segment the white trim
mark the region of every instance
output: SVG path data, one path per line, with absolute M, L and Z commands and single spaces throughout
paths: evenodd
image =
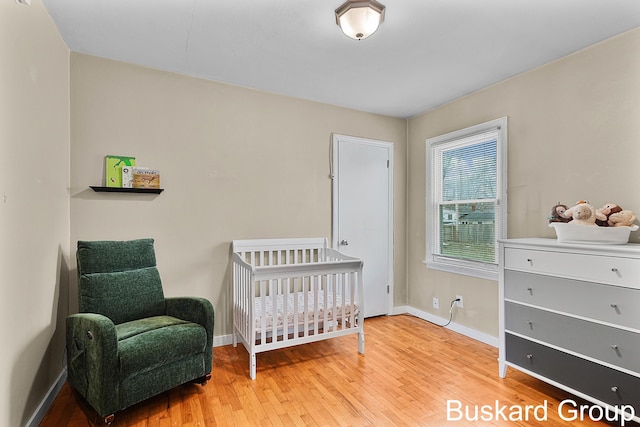
M 339 250 L 338 240 L 339 236 L 338 211 L 339 200 L 338 181 L 339 177 L 333 166 L 338 164 L 338 160 L 339 152 L 338 147 L 340 142 L 369 145 L 373 146 L 386 148 L 389 157 L 388 175 L 389 179 L 388 198 L 388 220 L 388 239 L 389 245 L 388 252 L 389 256 L 388 263 L 388 276 L 387 281 L 389 288 L 387 295 L 387 314 L 391 314 L 394 306 L 394 254 L 394 144 L 390 142 L 337 134 L 332 134 L 332 145 L 330 178 L 332 179 L 332 247 Z
M 41 422 L 65 383 L 67 378 L 67 372 L 65 368 L 58 376 L 56 380 L 49 389 L 40 403 L 30 418 L 25 425 L 27 427 L 37 427 Z
M 425 206 L 425 250 L 426 256 L 423 262 L 428 268 L 492 280 L 497 280 L 499 260 L 498 241 L 507 237 L 507 175 L 508 117 L 499 118 L 425 140 L 426 147 Z M 485 263 L 446 258 L 434 253 L 434 248 L 437 243 L 433 240 L 439 238 L 438 231 L 434 225 L 434 213 L 436 209 L 433 197 L 433 171 L 432 147 L 445 143 L 449 143 L 458 139 L 462 142 L 475 139 L 493 131 L 497 131 L 497 199 L 497 212 L 500 228 L 495 242 L 496 264 Z
M 213 345 L 214 348 L 233 344 L 233 334 L 226 334 L 228 335 L 218 336 L 214 336 Z
M 444 327 L 458 333 L 496 348 L 499 348 L 499 338 L 459 324 L 453 322 Z M 424 311 L 408 306 L 400 306 L 398 307 L 394 307 L 393 313 L 394 315 L 403 314 L 409 314 L 415 317 L 437 324 L 442 325 L 446 324 L 448 320 Z
M 433 256 L 434 261 L 423 260 L 423 262 L 427 267 L 431 269 L 443 271 L 470 276 L 489 280 L 498 281 L 499 275 L 498 265 L 477 263 L 466 265 L 467 263 L 461 259 L 459 263 L 451 262 L 451 263 L 440 261 L 436 262 L 435 259 L 445 258 L 443 257 Z

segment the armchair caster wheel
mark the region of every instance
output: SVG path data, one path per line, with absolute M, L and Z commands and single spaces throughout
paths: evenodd
M 212 377 L 211 373 L 209 373 L 204 376 L 199 378 L 194 381 L 195 382 L 203 386 L 207 384 L 211 379 Z
M 110 414 L 104 418 L 104 421 L 105 425 L 112 425 L 115 418 L 115 416 L 114 414 Z

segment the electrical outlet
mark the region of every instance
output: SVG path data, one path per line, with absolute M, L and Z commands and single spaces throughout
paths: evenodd
M 433 308 L 435 309 L 439 309 L 439 298 L 435 297 L 433 299 Z
M 456 301 L 456 304 L 458 308 L 463 308 L 463 297 L 460 295 L 456 295 L 456 299 L 459 299 L 459 301 Z

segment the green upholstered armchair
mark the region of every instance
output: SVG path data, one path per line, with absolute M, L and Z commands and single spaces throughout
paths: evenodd
M 191 297 L 165 298 L 156 264 L 153 238 L 127 241 L 78 241 L 77 253 L 79 313 L 68 316 L 66 323 L 66 341 L 68 360 L 68 382 L 108 424 L 113 421 L 115 413 L 141 401 L 187 382 L 197 382 L 204 384 L 211 378 L 214 314 L 212 304 L 207 299 Z

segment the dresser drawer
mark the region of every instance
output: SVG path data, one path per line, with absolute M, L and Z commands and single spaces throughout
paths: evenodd
M 505 306 L 505 328 L 507 332 L 513 332 L 548 343 L 621 368 L 640 373 L 640 334 L 579 319 L 569 317 L 513 303 L 507 302 Z
M 636 258 L 631 258 L 550 251 L 515 248 L 504 248 L 504 268 L 507 269 L 561 277 L 640 289 L 640 261 Z
M 634 329 L 640 331 L 640 290 L 608 285 L 601 285 L 593 283 L 508 270 L 504 270 L 504 299 L 520 302 L 592 319 Z
M 633 406 L 636 414 L 640 413 L 640 378 L 562 352 L 507 333 L 506 338 L 506 360 L 511 364 L 516 365 L 599 400 L 614 406 L 629 405 Z

